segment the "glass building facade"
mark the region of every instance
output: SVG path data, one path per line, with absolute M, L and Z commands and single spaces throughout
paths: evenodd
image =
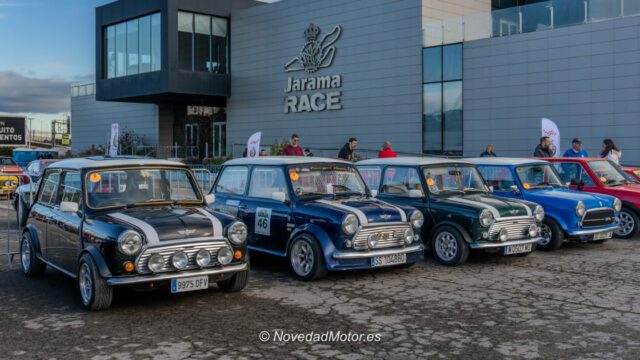
M 179 69 L 184 71 L 205 72 L 220 74 L 228 74 L 228 19 L 220 17 L 181 11 L 178 14 L 178 57 Z
M 107 26 L 103 30 L 104 43 L 103 60 L 103 78 L 109 79 L 161 70 L 161 23 L 160 12 L 150 15 Z

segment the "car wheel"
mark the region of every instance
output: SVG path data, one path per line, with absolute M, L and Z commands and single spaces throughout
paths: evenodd
M 81 256 L 78 273 L 78 282 L 81 299 L 84 307 L 88 310 L 92 311 L 106 309 L 110 307 L 113 297 L 113 288 L 107 284 L 106 280 L 100 276 L 94 261 L 88 253 Z
M 461 233 L 456 229 L 450 226 L 443 226 L 436 231 L 432 238 L 431 249 L 437 261 L 444 265 L 451 266 L 457 266 L 467 261 L 470 250 Z
M 552 251 L 557 249 L 561 246 L 564 241 L 564 232 L 560 226 L 553 220 L 549 218 L 545 217 L 541 226 L 540 236 L 543 238 L 537 242 L 537 249 L 544 251 Z
M 637 214 L 631 209 L 626 207 L 623 207 L 620 212 L 620 225 L 618 229 L 614 232 L 614 236 L 618 238 L 624 239 L 628 239 L 634 237 L 638 233 L 640 221 Z
M 225 292 L 236 292 L 240 291 L 245 288 L 248 282 L 249 278 L 249 270 L 245 270 L 237 273 L 228 279 L 222 280 L 217 282 L 218 287 Z
M 25 232 L 22 237 L 20 247 L 20 253 L 21 267 L 24 274 L 29 277 L 33 277 L 42 275 L 46 269 L 46 264 L 39 259 L 36 255 L 36 248 L 33 240 L 30 233 Z
M 307 234 L 301 234 L 292 241 L 289 252 L 289 260 L 291 268 L 295 275 L 302 280 L 307 281 L 315 280 L 324 277 L 327 272 L 324 259 L 323 254 L 319 245 L 315 238 Z

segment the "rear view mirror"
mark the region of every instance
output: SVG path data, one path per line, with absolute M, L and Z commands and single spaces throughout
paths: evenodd
M 77 203 L 73 202 L 62 201 L 60 204 L 60 211 L 67 213 L 75 213 L 77 212 L 79 208 Z
M 281 202 L 285 202 L 286 200 L 286 196 L 285 192 L 273 192 L 271 195 L 272 200 L 278 201 Z
M 204 198 L 206 204 L 209 205 L 214 203 L 215 201 L 215 195 L 213 194 L 207 194 Z
M 378 191 L 376 190 L 370 190 L 371 195 L 372 197 L 376 197 L 378 193 Z
M 510 187 L 510 191 L 515 194 L 520 194 L 520 191 L 517 185 L 511 185 Z
M 421 190 L 415 189 L 411 189 L 410 191 L 409 189 L 409 194 L 408 194 L 410 198 L 422 198 L 423 194 Z
M 570 184 L 577 187 L 578 190 L 582 190 L 582 189 L 584 186 L 584 181 L 581 179 L 574 178 L 573 180 L 572 178 Z

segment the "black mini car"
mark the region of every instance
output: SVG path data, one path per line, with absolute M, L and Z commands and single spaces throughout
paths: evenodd
M 40 183 L 35 202 L 29 209 L 20 245 L 22 270 L 28 276 L 41 275 L 48 266 L 78 280 L 82 303 L 89 310 L 109 308 L 113 297 L 113 286 L 131 286 L 138 290 L 170 288 L 172 293 L 208 289 L 210 282 L 215 282 L 222 291 L 239 291 L 246 286 L 249 270 L 246 246 L 247 229 L 244 223 L 231 216 L 214 212 L 207 208 L 207 202 L 213 202 L 213 195 L 203 196 L 192 174 L 184 164 L 161 160 L 93 157 L 60 161 L 47 168 Z

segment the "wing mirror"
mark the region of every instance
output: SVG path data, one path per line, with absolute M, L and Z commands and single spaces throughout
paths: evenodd
M 493 193 L 494 191 L 494 187 L 493 186 L 489 186 L 488 188 L 490 193 Z
M 60 206 L 60 211 L 64 212 L 65 213 L 77 213 L 79 209 L 78 204 L 74 202 L 61 201 Z
M 515 194 L 517 195 L 520 194 L 520 191 L 517 185 L 511 185 L 510 187 L 510 191 Z
M 410 198 L 422 198 L 423 196 L 423 194 L 421 190 L 415 189 L 411 189 L 408 194 Z
M 207 194 L 204 198 L 205 203 L 208 205 L 213 204 L 215 201 L 215 195 L 213 194 Z
M 376 197 L 378 194 L 378 190 L 370 190 L 371 195 L 372 197 Z
M 570 185 L 576 186 L 577 190 L 582 190 L 584 186 L 584 181 L 581 179 L 574 178 L 572 179 L 571 180 Z
M 286 193 L 284 192 L 273 192 L 271 195 L 272 200 L 278 201 L 284 203 L 286 200 Z

